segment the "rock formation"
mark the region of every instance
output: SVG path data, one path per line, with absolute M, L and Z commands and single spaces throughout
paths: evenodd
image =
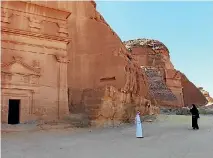
M 70 41 L 67 30 L 67 18 L 72 14 L 68 11 L 51 8 L 47 6 L 38 5 L 33 3 L 20 1 L 1 1 L 1 58 L 1 105 L 1 119 L 3 123 L 7 123 L 14 124 L 37 120 L 52 120 L 57 119 L 69 114 L 67 92 L 67 65 L 68 61 L 67 54 L 67 45 Z
M 129 120 L 134 118 L 135 110 L 141 110 L 142 113 L 152 114 L 158 112 L 158 108 L 150 104 L 148 89 L 144 76 L 139 66 L 131 62 L 131 57 L 119 38 L 109 26 L 101 15 L 96 10 L 96 6 L 95 2 L 85 2 L 33 1 L 9 2 L 2 2 L 2 64 L 2 81 L 2 122 L 8 122 L 8 117 L 11 99 L 21 109 L 20 116 L 17 117 L 16 123 L 42 119 L 57 119 L 68 113 L 68 104 L 71 113 L 85 113 L 93 120 L 108 121 L 115 120 Z
M 180 107 L 184 106 L 183 97 L 182 87 L 181 82 L 180 72 L 176 70 L 170 60 L 170 56 L 169 51 L 166 46 L 162 43 L 156 40 L 150 39 L 135 39 L 137 40 L 133 40 L 125 41 L 124 43 L 126 47 L 132 55 L 135 62 L 139 64 L 141 66 L 148 67 L 152 67 L 152 69 L 156 69 L 155 77 L 153 79 L 152 84 L 152 88 L 155 84 L 158 88 L 158 104 L 165 106 L 176 106 Z M 160 78 L 157 80 L 158 84 L 156 84 L 156 79 L 155 78 Z M 156 92 L 156 87 L 154 91 Z M 161 81 L 159 80 L 161 77 Z
M 155 87 L 155 93 L 157 91 L 161 96 L 158 100 L 158 104 L 163 105 L 177 106 L 181 107 L 189 105 L 193 103 L 199 105 L 206 105 L 206 100 L 204 96 L 194 84 L 190 82 L 184 74 L 174 68 L 173 64 L 171 62 L 168 48 L 162 43 L 156 40 L 150 39 L 138 39 L 134 40 L 125 41 L 124 43 L 126 47 L 132 55 L 135 62 L 140 65 L 144 67 L 152 67 L 152 69 L 156 69 L 155 76 L 151 84 L 151 87 L 154 87 L 158 86 L 158 91 Z M 160 78 L 161 75 L 164 83 L 158 79 L 158 85 L 155 78 Z M 165 102 L 161 103 L 163 100 L 172 100 L 166 103 Z M 170 91 L 165 90 L 167 86 Z M 160 71 L 158 76 L 157 71 Z M 167 99 L 166 99 L 163 96 L 167 96 Z M 165 82 L 166 86 L 163 86 Z
M 131 62 L 132 58 L 124 46 L 120 39 L 109 26 L 104 19 L 96 10 L 94 2 L 73 2 L 69 8 L 72 13 L 72 15 L 69 21 L 69 32 L 72 39 L 72 43 L 69 50 L 69 59 L 71 60 L 68 66 L 68 76 L 69 98 L 70 113 L 80 113 L 84 112 L 90 116 L 94 120 L 111 120 L 112 118 L 116 118 L 116 120 L 127 119 L 126 107 L 131 104 L 133 111 L 141 107 L 141 112 L 144 113 L 150 111 L 143 108 L 149 102 L 148 86 L 144 78 L 145 77 L 140 68 L 137 64 Z M 77 6 L 81 8 L 81 12 L 76 11 L 74 6 Z M 134 118 L 133 114 L 130 118 Z M 146 107 L 150 109 L 153 107 Z
M 181 78 L 181 82 L 183 87 L 183 91 L 184 99 L 185 106 L 191 106 L 191 104 L 195 104 L 199 106 L 202 106 L 207 104 L 207 101 L 205 97 L 201 92 L 193 83 L 189 81 L 187 77 L 182 73 Z
M 206 98 L 208 102 L 207 105 L 213 104 L 213 99 L 210 95 L 208 91 L 207 93 L 207 91 L 202 88 L 204 87 L 198 87 L 199 89 Z
M 178 106 L 183 106 L 183 89 L 181 73 L 175 69 L 170 60 L 168 48 L 160 42 L 155 40 L 141 40 L 130 42 L 132 53 L 128 51 L 120 39 L 96 9 L 96 3 L 92 1 L 30 1 L 15 2 L 9 1 L 7 2 L 2 2 L 2 49 L 2 86 L 2 117 L 3 122 L 8 122 L 8 110 L 10 106 L 9 101 L 14 99 L 18 100 L 21 111 L 20 114 L 20 122 L 26 122 L 30 120 L 49 119 L 63 118 L 68 112 L 68 107 L 71 114 L 83 114 L 89 116 L 91 123 L 102 124 L 113 121 L 121 122 L 126 121 L 130 121 L 134 118 L 136 110 L 140 110 L 142 114 L 155 114 L 159 113 L 159 105 Z
M 178 101 L 176 97 L 173 93 L 168 87 L 164 81 L 161 75 L 159 70 L 158 69 L 154 67 L 149 67 L 145 66 L 141 68 L 143 68 L 147 77 L 147 82 L 149 86 L 149 92 L 152 98 L 154 98 L 157 102 L 156 104 L 164 106 L 171 106 Z

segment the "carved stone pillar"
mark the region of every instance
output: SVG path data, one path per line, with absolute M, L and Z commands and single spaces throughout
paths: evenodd
M 61 118 L 64 116 L 69 114 L 68 99 L 68 93 L 67 76 L 67 64 L 69 63 L 69 59 L 68 61 L 67 57 L 56 56 L 56 57 L 58 64 L 58 117 Z

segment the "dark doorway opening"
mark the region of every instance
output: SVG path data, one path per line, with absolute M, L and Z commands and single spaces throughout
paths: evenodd
M 19 117 L 20 113 L 20 100 L 14 99 L 9 99 L 9 103 L 8 116 L 8 124 L 19 124 L 20 120 L 20 115 Z

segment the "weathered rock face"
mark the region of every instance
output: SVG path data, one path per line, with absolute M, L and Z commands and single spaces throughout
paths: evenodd
M 154 98 L 157 103 L 156 104 L 164 106 L 172 106 L 170 105 L 177 106 L 177 98 L 173 93 L 168 87 L 164 81 L 161 75 L 159 70 L 157 68 L 153 67 L 142 67 L 145 72 L 145 73 L 147 77 L 147 82 L 149 85 L 149 92 L 152 98 Z
M 131 56 L 123 45 L 122 41 L 119 38 L 112 30 L 101 15 L 96 10 L 94 2 L 74 2 L 69 4 L 69 8 L 72 13 L 72 15 L 69 20 L 69 30 L 72 40 L 72 44 L 69 49 L 69 59 L 71 60 L 68 66 L 68 76 L 69 98 L 69 104 L 71 113 L 85 112 L 91 116 L 93 120 L 106 119 L 110 119 L 113 110 L 116 111 L 115 119 L 122 119 L 124 114 L 125 108 L 127 104 L 134 104 L 135 100 L 134 95 L 142 99 L 146 99 L 148 96 L 148 89 L 147 85 L 144 81 L 143 75 L 140 71 L 140 67 L 131 62 Z M 142 102 L 134 105 L 143 106 L 146 104 Z M 105 91 L 110 91 L 113 95 L 108 96 Z M 81 9 L 81 12 L 76 10 L 76 8 Z M 98 112 L 102 112 L 100 116 Z
M 201 106 L 205 105 L 206 103 L 207 105 L 207 101 L 205 97 L 197 87 L 191 82 L 190 82 L 184 74 L 182 74 L 181 78 L 181 82 L 183 86 L 183 90 L 184 100 L 185 106 L 191 106 L 191 104 L 195 104 Z
M 160 75 L 156 74 L 155 72 L 156 79 L 157 75 L 158 75 L 158 78 L 162 78 L 162 81 L 158 80 L 159 84 L 155 84 L 158 86 L 158 105 L 159 104 L 167 106 L 169 105 L 172 106 L 184 106 L 183 97 L 182 87 L 181 82 L 181 76 L 180 72 L 176 70 L 170 60 L 169 52 L 166 46 L 162 43 L 156 40 L 144 39 L 138 39 L 134 40 L 126 41 L 124 43 L 127 49 L 129 49 L 129 50 L 132 55 L 135 62 L 142 66 L 148 67 L 152 67 L 152 69 L 158 69 L 154 71 L 159 71 Z M 151 83 L 154 86 L 155 81 Z M 166 86 L 162 86 L 159 85 L 163 85 L 166 84 Z M 165 87 L 168 89 L 170 90 L 165 90 Z M 173 98 L 172 96 L 171 92 L 172 94 L 173 92 Z M 159 97 L 160 95 L 161 97 L 160 99 Z
M 164 44 L 156 40 L 144 39 L 139 39 L 135 40 L 125 41 L 124 43 L 127 49 L 129 49 L 129 50 L 133 57 L 134 61 L 140 65 L 147 67 L 152 67 L 152 69 L 157 69 L 156 71 L 159 71 L 161 75 L 158 78 L 161 76 L 166 84 L 167 85 L 166 86 L 160 86 L 159 85 L 164 85 L 163 81 L 158 80 L 159 84 L 155 85 L 158 85 L 158 89 L 153 90 L 156 92 L 156 90 L 157 90 L 161 97 L 160 99 L 157 99 L 159 104 L 162 105 L 181 106 L 179 107 L 190 105 L 193 103 L 199 105 L 204 105 L 206 104 L 206 100 L 204 96 L 194 84 L 189 81 L 181 72 L 176 70 L 170 60 L 169 51 Z M 171 102 L 170 102 L 164 103 L 166 102 L 160 103 L 160 102 L 165 100 L 166 99 L 162 96 L 167 96 L 167 98 L 174 98 Z M 152 87 L 156 84 L 156 79 L 152 79 L 153 81 L 151 88 Z M 167 86 L 171 91 L 171 93 L 169 93 L 165 90 Z M 171 96 L 172 92 L 175 96 L 175 98 Z M 157 72 L 155 74 L 156 78 L 157 76 Z
M 153 66 L 159 68 L 170 69 L 174 69 L 174 67 L 170 60 L 169 50 L 167 48 L 164 44 L 159 41 L 151 39 L 135 39 L 137 40 L 133 40 L 125 41 L 123 42 L 127 49 L 130 51 L 134 58 L 139 58 L 139 63 L 140 65 L 149 66 Z
M 213 99 L 210 95 L 208 91 L 207 93 L 207 91 L 202 88 L 204 87 L 200 87 L 198 88 L 206 98 L 208 102 L 207 104 L 209 104 L 207 105 L 213 104 Z
M 183 106 L 182 89 L 186 84 L 181 84 L 181 73 L 175 69 L 170 60 L 168 49 L 160 41 L 139 39 L 133 46 L 134 41 L 129 42 L 132 50 L 132 54 L 127 50 L 120 39 L 96 10 L 96 5 L 94 1 L 82 2 L 39 1 L 19 2 L 11 2 L 2 2 L 2 92 L 2 118 L 3 122 L 7 122 L 8 112 L 10 105 L 9 100 L 14 99 L 12 102 L 19 106 L 21 110 L 20 122 L 25 122 L 30 120 L 47 119 L 53 119 L 61 117 L 68 113 L 68 106 L 71 113 L 80 113 L 87 114 L 90 119 L 102 124 L 107 121 L 129 121 L 133 119 L 137 109 L 143 114 L 154 114 L 159 113 L 159 105 Z M 186 92 L 186 96 L 190 93 Z
M 126 112 L 129 107 L 132 111 L 140 109 L 141 113 L 153 114 L 153 113 L 159 112 L 158 108 L 151 104 L 150 97 L 148 93 L 148 86 L 143 73 L 141 73 L 141 68 L 136 64 L 131 61 L 132 58 L 120 39 L 105 21 L 103 17 L 96 11 L 96 6 L 95 2 L 53 2 L 43 1 L 45 2 L 36 1 L 35 4 L 56 8 L 70 12 L 72 13 L 68 19 L 68 30 L 69 36 L 72 40 L 68 47 L 68 57 L 70 61 L 67 68 L 68 96 L 70 111 L 72 113 L 87 113 L 92 120 L 107 120 L 112 118 L 111 114 L 116 110 L 116 115 L 112 115 L 118 120 L 126 120 L 131 119 L 132 115 Z M 132 108 L 128 106 L 132 104 Z
M 69 114 L 67 92 L 67 65 L 68 61 L 67 56 L 67 45 L 70 41 L 67 30 L 67 17 L 69 17 L 70 13 L 69 11 L 51 9 L 47 6 L 36 5 L 30 2 L 1 1 L 1 50 L 2 54 L 1 67 L 1 88 L 2 92 L 1 105 L 2 110 L 1 112 L 2 122 L 7 123 L 23 123 L 31 120 L 48 119 L 52 120 L 57 119 L 67 114 Z

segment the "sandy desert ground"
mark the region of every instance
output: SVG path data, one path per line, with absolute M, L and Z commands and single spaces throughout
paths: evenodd
M 212 157 L 213 153 L 213 116 L 201 116 L 200 122 L 200 130 L 196 131 L 191 129 L 191 116 L 170 116 L 160 115 L 157 122 L 143 124 L 144 130 L 144 139 L 139 139 L 135 138 L 135 127 L 132 125 L 127 125 L 115 128 L 95 129 L 86 129 L 74 131 L 70 129 L 27 132 L 21 132 L 5 134 L 2 135 L 2 149 L 1 153 L 3 158 L 63 158 L 67 157 L 72 158 L 138 158 L 142 157 L 147 158 L 193 158 Z

